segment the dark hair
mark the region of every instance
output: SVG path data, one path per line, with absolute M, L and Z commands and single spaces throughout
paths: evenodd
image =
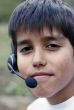
M 12 39 L 14 46 L 16 42 L 16 33 L 20 30 L 28 31 L 26 30 L 28 30 L 32 32 L 33 31 L 38 31 L 38 32 L 42 30 L 44 26 L 47 26 L 52 32 L 52 28 L 55 27 L 61 31 L 65 37 L 67 37 L 70 41 L 73 47 L 74 47 L 74 10 L 66 4 L 65 6 L 65 3 L 64 3 L 60 0 L 28 0 L 24 2 L 23 2 L 18 6 L 16 8 L 13 12 L 10 18 L 9 23 L 9 33 Z

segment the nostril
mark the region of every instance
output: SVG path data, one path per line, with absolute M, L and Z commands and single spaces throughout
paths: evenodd
M 35 67 L 38 67 L 43 65 L 41 64 L 36 63 L 32 65 Z
M 36 61 L 33 65 L 33 67 L 38 67 L 38 68 L 42 67 L 46 65 L 45 63 L 37 62 Z

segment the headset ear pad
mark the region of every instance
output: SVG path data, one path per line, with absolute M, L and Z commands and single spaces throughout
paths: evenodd
M 9 71 L 13 74 L 16 74 L 14 73 L 18 71 L 17 62 L 17 58 L 16 54 L 10 54 L 9 58 L 8 59 L 8 67 Z

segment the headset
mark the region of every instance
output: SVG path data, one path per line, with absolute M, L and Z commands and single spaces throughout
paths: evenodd
M 7 63 L 9 71 L 11 72 L 9 73 L 15 74 L 24 80 L 25 80 L 26 85 L 31 88 L 35 88 L 37 85 L 37 81 L 32 77 L 22 77 L 18 69 L 17 62 L 17 58 L 16 49 L 13 44 L 12 42 L 11 45 L 12 53 L 9 55 Z

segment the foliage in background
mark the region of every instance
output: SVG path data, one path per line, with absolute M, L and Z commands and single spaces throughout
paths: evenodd
M 7 21 L 8 22 L 9 17 L 12 12 L 16 6 L 17 5 L 24 0 L 0 0 L 0 22 L 6 22 Z
M 74 8 L 74 0 L 63 0 L 70 5 Z

